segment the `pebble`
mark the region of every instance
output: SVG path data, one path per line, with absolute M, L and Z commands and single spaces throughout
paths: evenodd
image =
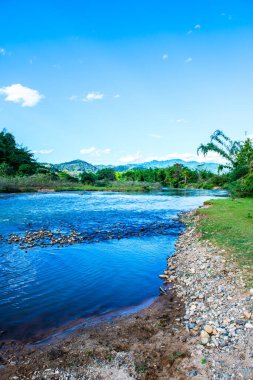
M 186 220 L 191 220 L 191 225 L 186 229 L 177 242 L 175 255 L 168 259 L 168 276 L 172 275 L 169 268 L 173 267 L 173 274 L 176 278 L 173 287 L 177 294 L 184 302 L 185 314 L 182 320 L 186 327 L 191 333 L 192 344 L 190 347 L 192 356 L 208 355 L 208 361 L 212 374 L 210 379 L 221 380 L 227 378 L 248 380 L 253 379 L 252 351 L 253 343 L 253 325 L 252 320 L 253 288 L 247 289 L 239 268 L 233 263 L 232 259 L 224 259 L 225 250 L 219 250 L 210 243 L 198 239 L 199 234 L 192 219 L 198 220 L 199 216 L 193 213 L 187 213 Z

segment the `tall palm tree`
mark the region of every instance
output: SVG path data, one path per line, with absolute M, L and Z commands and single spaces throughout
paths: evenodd
M 220 164 L 218 170 L 220 171 L 226 168 L 231 170 L 235 168 L 237 164 L 237 156 L 240 151 L 242 144 L 238 141 L 233 141 L 220 130 L 216 130 L 210 137 L 210 142 L 206 144 L 202 144 L 197 148 L 197 154 L 201 153 L 205 156 L 210 152 L 215 152 L 225 159 L 226 164 Z

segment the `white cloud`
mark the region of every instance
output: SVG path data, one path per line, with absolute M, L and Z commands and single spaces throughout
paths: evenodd
M 224 12 L 220 14 L 222 15 L 221 16 L 228 18 L 226 19 L 230 21 L 232 20 L 232 15 L 231 14 L 227 14 Z
M 103 94 L 99 92 L 92 92 L 88 93 L 84 98 L 83 101 L 85 102 L 97 100 L 100 100 L 104 98 L 104 94 Z
M 144 161 L 150 161 L 155 160 L 162 161 L 174 159 L 181 159 L 185 161 L 210 162 L 221 163 L 225 162 L 223 158 L 218 155 L 217 153 L 213 152 L 207 153 L 209 154 L 205 157 L 201 154 L 199 155 L 191 153 L 180 153 L 174 152 L 176 153 L 172 153 L 161 156 L 153 156 L 149 157 Z
M 13 85 L 5 87 L 0 88 L 0 94 L 2 94 L 7 97 L 5 97 L 5 101 L 8 101 L 16 103 L 20 103 L 22 107 L 32 107 L 36 105 L 40 100 L 44 98 L 45 97 L 38 92 L 39 91 L 24 86 L 20 84 L 13 84 Z
M 33 153 L 36 154 L 51 154 L 54 150 L 53 149 L 45 150 L 47 149 L 43 150 L 44 149 L 40 150 L 34 150 Z
M 68 98 L 70 101 L 74 101 L 78 99 L 79 98 L 75 95 L 73 95 Z
M 80 150 L 80 154 L 84 155 L 88 155 L 94 157 L 101 157 L 99 156 L 106 154 L 110 154 L 111 152 L 111 148 L 99 149 L 95 147 L 91 147 L 89 148 L 84 148 Z
M 192 30 L 189 30 L 187 33 L 187 35 L 189 35 L 193 33 Z
M 0 55 L 5 56 L 6 54 L 6 50 L 4 48 L 0 48 Z
M 160 139 L 162 136 L 158 134 L 153 133 L 149 133 L 148 136 L 155 139 Z
M 197 24 L 194 26 L 194 29 L 201 29 L 201 25 Z
M 190 57 L 188 57 L 185 61 L 186 64 L 191 63 L 193 59 Z
M 168 54 L 166 53 L 164 54 L 163 54 L 162 58 L 163 60 L 167 60 L 168 58 Z
M 126 164 L 129 163 L 133 163 L 137 161 L 141 158 L 141 153 L 139 152 L 135 152 L 137 153 L 127 155 L 120 158 L 119 161 Z
M 188 122 L 184 119 L 182 117 L 181 119 L 177 119 L 176 122 L 179 124 L 183 123 L 184 124 Z
M 117 99 L 118 98 L 120 98 L 120 95 L 119 94 L 115 94 L 113 97 Z

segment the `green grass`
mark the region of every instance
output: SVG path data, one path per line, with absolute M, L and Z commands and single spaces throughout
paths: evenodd
M 214 200 L 207 202 L 211 207 L 199 209 L 199 211 L 203 217 L 201 219 L 199 223 L 199 227 L 202 233 L 203 238 L 211 241 L 222 248 L 227 250 L 242 269 L 250 286 L 253 284 L 253 279 L 252 274 L 253 270 L 253 198 L 245 198 L 243 199 L 224 199 Z

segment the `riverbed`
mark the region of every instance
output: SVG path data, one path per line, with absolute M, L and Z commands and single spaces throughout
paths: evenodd
M 168 191 L 147 194 L 130 194 L 102 192 L 77 192 L 18 194 L 0 194 L 0 233 L 2 237 L 0 244 L 0 321 L 1 339 L 30 340 L 77 321 L 86 321 L 90 318 L 110 313 L 121 314 L 146 305 L 159 295 L 159 288 L 162 283 L 158 276 L 165 267 L 166 260 L 174 251 L 174 245 L 184 226 L 179 220 L 178 214 L 195 208 L 202 205 L 204 201 L 224 194 L 217 191 L 185 190 L 181 191 Z M 38 244 L 25 250 L 18 244 L 7 242 L 11 233 L 21 237 L 28 231 L 32 233 L 42 229 L 50 231 L 55 234 L 66 234 L 76 233 L 87 237 L 81 242 L 71 242 L 71 244 L 43 245 Z

